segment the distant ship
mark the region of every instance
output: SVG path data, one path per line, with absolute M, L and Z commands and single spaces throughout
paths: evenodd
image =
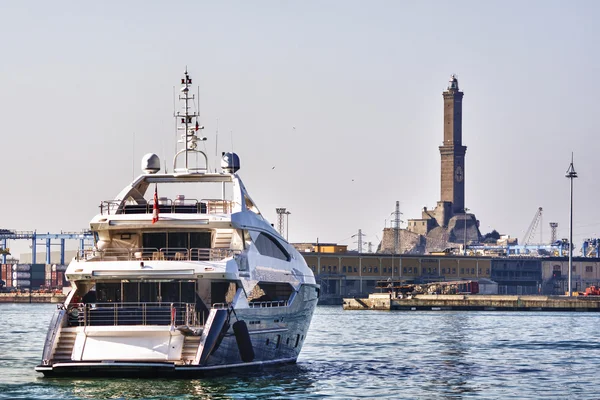
M 160 173 L 160 159 L 154 154 L 147 154 L 142 161 L 143 174 L 120 192 L 113 201 L 102 201 L 99 214 L 92 219 L 90 227 L 95 239 L 94 249 L 80 251 L 67 268 L 66 275 L 73 288 L 66 300 L 53 314 L 46 338 L 41 363 L 35 369 L 47 376 L 156 375 L 179 376 L 197 376 L 207 371 L 295 362 L 303 346 L 319 294 L 313 273 L 302 257 L 271 225 L 260 213 L 237 173 L 241 163 L 236 153 L 224 153 L 221 162 L 222 172 L 210 172 L 206 153 L 197 149 L 198 141 L 207 140 L 197 135 L 203 128 L 198 121 L 198 112 L 189 111 L 194 97 L 190 92 L 191 78 L 186 69 L 179 98 L 183 103 L 183 111 L 175 114 L 181 135 L 172 173 Z M 178 194 L 172 199 L 159 197 L 158 193 Z

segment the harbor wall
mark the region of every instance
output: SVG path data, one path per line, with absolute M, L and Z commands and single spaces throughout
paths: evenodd
M 546 296 L 517 296 L 495 295 L 418 295 L 411 298 L 396 299 L 387 294 L 373 294 L 366 298 L 345 298 L 343 306 L 344 310 L 364 310 L 368 309 L 377 310 L 422 310 L 443 311 L 447 310 L 492 311 L 593 311 L 600 312 L 600 297 L 572 297 Z
M 62 303 L 66 300 L 66 295 L 61 293 L 0 293 L 0 303 Z

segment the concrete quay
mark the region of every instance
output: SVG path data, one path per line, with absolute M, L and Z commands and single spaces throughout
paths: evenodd
M 600 312 L 600 296 L 577 296 L 573 297 L 555 296 L 528 296 L 506 295 L 417 295 L 411 298 L 393 298 L 388 294 L 372 294 L 367 298 L 344 298 L 343 310 L 399 310 L 414 311 L 418 310 L 439 311 L 459 310 L 474 311 L 565 311 Z
M 63 303 L 66 298 L 66 294 L 56 293 L 0 293 L 0 303 Z

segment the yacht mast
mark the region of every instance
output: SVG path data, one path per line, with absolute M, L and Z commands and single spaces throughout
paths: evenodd
M 183 102 L 183 110 L 176 113 L 175 116 L 178 124 L 177 131 L 185 131 L 178 142 L 183 144 L 183 149 L 178 152 L 175 157 L 173 169 L 188 172 L 193 169 L 197 171 L 204 168 L 190 168 L 189 153 L 202 153 L 206 159 L 205 154 L 197 149 L 197 140 L 203 141 L 207 139 L 204 137 L 199 138 L 196 136 L 198 131 L 205 128 L 199 124 L 198 120 L 199 114 L 198 110 L 190 111 L 191 106 L 190 101 L 195 101 L 195 95 L 189 91 L 192 80 L 186 68 L 184 76 L 180 81 L 183 86 L 180 90 L 179 100 Z M 176 159 L 182 152 L 185 153 L 185 168 L 179 169 L 176 166 Z

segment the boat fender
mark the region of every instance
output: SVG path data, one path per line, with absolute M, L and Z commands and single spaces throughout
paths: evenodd
M 233 324 L 233 329 L 239 351 L 242 361 L 246 362 L 250 362 L 254 360 L 255 356 L 247 325 L 244 321 L 239 320 Z
M 250 339 L 250 333 L 248 333 L 248 327 L 245 321 L 238 321 L 233 324 L 233 332 L 235 336 L 235 340 L 238 345 L 238 349 L 243 362 L 247 362 L 254 361 L 254 349 L 252 346 L 252 342 Z

